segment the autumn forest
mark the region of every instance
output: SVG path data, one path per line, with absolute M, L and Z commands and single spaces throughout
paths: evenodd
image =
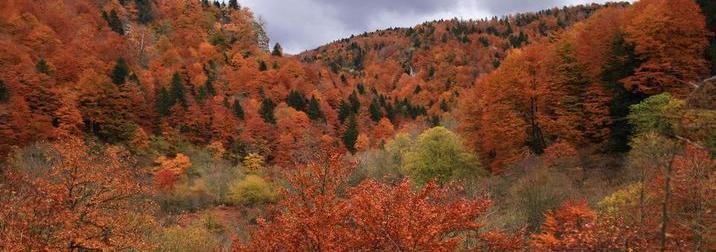
M 408 28 L 390 28 L 350 36 L 298 54 L 287 53 L 269 38 L 264 22 L 240 1 L 188 0 L 0 0 L 0 251 L 716 251 L 716 0 L 646 0 L 569 6 L 487 18 L 433 20 Z

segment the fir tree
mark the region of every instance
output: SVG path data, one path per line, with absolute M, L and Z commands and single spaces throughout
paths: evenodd
M 315 97 L 313 95 L 309 102 L 307 111 L 307 115 L 308 115 L 310 119 L 315 121 L 324 119 L 324 115 L 320 108 L 320 106 L 319 102 Z
M 440 109 L 444 112 L 448 112 L 449 110 L 449 106 L 445 100 L 441 100 L 440 107 Z
M 280 44 L 278 43 L 277 42 L 273 48 L 272 54 L 273 56 L 282 57 L 283 55 L 283 50 Z
M 233 106 L 232 110 L 235 116 L 240 119 L 244 119 L 244 111 L 242 106 L 239 100 L 235 100 L 233 104 Z
M 240 5 L 239 5 L 237 0 L 229 0 L 229 6 L 233 9 L 237 9 L 237 11 L 240 7 Z
M 36 65 L 35 67 L 37 72 L 39 73 L 48 74 L 49 72 L 49 66 L 45 60 L 44 59 L 40 59 Z
M 179 103 L 186 109 L 188 105 L 185 94 L 185 88 L 180 75 L 176 72 L 173 76 L 169 93 L 170 102 L 171 106 L 172 106 L 178 102 Z
M 357 90 L 359 94 L 363 95 L 364 93 L 365 95 L 365 87 L 363 83 L 358 83 L 356 87 Z
M 154 19 L 154 15 L 151 2 L 150 0 L 135 0 L 135 4 L 138 11 L 138 17 L 139 22 L 145 24 L 150 22 Z
M 118 85 L 122 85 L 126 83 L 127 76 L 129 75 L 129 67 L 126 62 L 123 58 L 119 58 L 116 63 L 111 75 L 111 78 L 114 84 Z
M 356 151 L 355 146 L 358 136 L 358 131 L 357 126 L 356 119 L 354 115 L 350 116 L 350 117 L 346 126 L 346 129 L 343 135 L 342 139 L 344 144 L 349 151 L 353 153 Z
M 347 103 L 342 100 L 340 103 L 339 108 L 339 112 L 338 116 L 341 123 L 345 122 L 346 119 L 353 114 L 351 107 Z
M 379 103 L 375 98 L 371 104 L 370 104 L 369 108 L 371 119 L 376 122 L 380 121 L 383 117 L 383 113 L 381 110 Z
M 287 105 L 299 111 L 305 111 L 307 105 L 305 96 L 301 93 L 297 91 L 294 90 L 289 92 L 289 94 L 287 98 Z
M 261 105 L 260 111 L 259 111 L 261 116 L 264 120 L 264 121 L 268 123 L 275 124 L 276 120 L 274 114 L 275 104 L 272 100 L 268 98 L 264 98 Z
M 112 9 L 108 15 L 106 12 L 103 12 L 103 16 L 106 21 L 108 24 L 111 30 L 121 35 L 125 35 L 123 24 L 116 11 Z
M 158 113 L 162 116 L 168 116 L 170 112 L 171 104 L 172 106 L 169 93 L 166 88 L 162 86 L 160 90 L 157 93 L 155 100 L 155 108 Z
M 349 97 L 349 101 L 351 109 L 353 113 L 358 113 L 360 110 L 360 105 L 361 107 L 360 101 L 358 97 L 358 94 L 354 91 Z
M 4 103 L 8 101 L 10 95 L 8 86 L 6 85 L 4 81 L 0 80 L 0 103 Z
M 268 70 L 268 67 L 265 61 L 261 60 L 259 62 L 259 71 L 263 71 L 261 72 Z

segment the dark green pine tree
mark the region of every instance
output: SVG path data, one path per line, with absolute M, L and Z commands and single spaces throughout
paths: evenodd
M 321 111 L 319 102 L 315 97 L 314 95 L 310 100 L 308 105 L 307 114 L 311 120 L 318 121 L 316 120 L 321 120 L 325 119 L 324 116 L 323 112 Z
M 259 71 L 263 71 L 261 72 L 268 70 L 268 67 L 265 61 L 261 60 L 259 62 Z
M 372 120 L 376 122 L 380 121 L 383 117 L 383 113 L 380 106 L 379 101 L 376 99 L 374 99 L 370 105 L 369 108 L 370 116 Z
M 111 75 L 112 82 L 117 85 L 122 85 L 126 83 L 127 76 L 129 75 L 129 67 L 126 62 L 123 58 L 119 58 L 116 63 Z
M 202 3 L 203 7 L 209 7 L 210 5 L 209 1 L 207 0 L 202 0 Z
M 356 87 L 356 89 L 358 92 L 358 93 L 362 95 L 365 94 L 365 87 L 363 83 L 358 83 Z
M 170 97 L 169 93 L 166 88 L 162 86 L 160 90 L 158 90 L 155 100 L 155 108 L 157 112 L 158 113 L 162 116 L 167 116 L 169 115 L 171 106 L 172 106 Z
M 621 84 L 620 80 L 629 76 L 633 75 L 636 69 L 641 63 L 634 51 L 634 47 L 625 41 L 623 34 L 619 34 L 612 43 L 612 50 L 610 55 L 613 55 L 608 62 L 602 75 L 602 79 L 607 87 L 613 95 L 610 104 L 610 116 L 613 121 L 610 132 L 610 137 L 607 144 L 606 150 L 609 152 L 626 152 L 630 150 L 629 141 L 634 131 L 632 125 L 625 119 L 630 112 L 630 107 L 643 101 L 646 97 L 645 95 L 629 91 Z
M 198 91 L 195 97 L 196 97 L 196 100 L 201 103 L 202 102 L 205 100 L 208 95 L 207 87 L 205 86 L 201 86 Z
M 137 17 L 140 22 L 144 24 L 151 22 L 154 18 L 153 8 L 152 5 L 151 0 L 135 0 L 135 4 L 138 11 L 138 17 Z
M 360 105 L 361 107 L 360 101 L 358 97 L 358 94 L 354 91 L 349 97 L 349 101 L 352 111 L 352 112 L 357 114 L 360 110 Z
M 239 9 L 240 7 L 240 5 L 239 5 L 237 0 L 229 0 L 229 6 L 233 9 Z
M 393 121 L 395 120 L 396 112 L 393 106 L 390 102 L 386 102 L 384 108 L 386 112 L 386 116 L 389 120 Z
M 259 112 L 264 121 L 268 123 L 275 124 L 276 120 L 274 114 L 275 104 L 272 100 L 268 98 L 264 98 L 262 102 L 261 107 Z
M 111 10 L 109 14 L 106 12 L 102 13 L 103 17 L 106 21 L 111 30 L 121 35 L 125 35 L 123 24 L 116 11 L 115 10 Z
M 287 105 L 299 111 L 306 111 L 306 99 L 304 95 L 298 91 L 293 90 L 291 91 L 290 91 L 287 97 Z
M 445 100 L 441 100 L 440 105 L 440 109 L 444 112 L 448 112 L 450 108 L 449 107 L 449 106 Z
M 273 56 L 282 57 L 283 55 L 283 50 L 280 44 L 278 43 L 276 43 L 273 48 L 272 53 Z
M 170 103 L 172 107 L 175 103 L 180 103 L 182 107 L 186 109 L 188 106 L 187 100 L 185 94 L 185 88 L 183 82 L 179 73 L 174 73 L 172 78 L 171 87 L 169 93 Z
M 240 119 L 244 119 L 244 111 L 242 106 L 239 100 L 235 100 L 233 104 L 232 110 L 235 116 Z
M 339 106 L 339 110 L 338 117 L 341 123 L 344 123 L 347 118 L 353 114 L 351 107 L 347 103 L 342 100 L 341 101 Z
M 355 150 L 355 146 L 358 136 L 358 132 L 356 120 L 355 115 L 351 115 L 347 122 L 346 129 L 343 135 L 342 140 L 347 149 L 352 153 L 355 153 L 356 149 Z
M 50 69 L 49 70 L 49 66 L 47 63 L 44 59 L 40 59 L 36 65 L 35 67 L 37 72 L 39 73 L 48 74 Z
M 8 101 L 10 96 L 9 88 L 2 79 L 1 81 L 0 79 L 0 103 L 4 103 Z

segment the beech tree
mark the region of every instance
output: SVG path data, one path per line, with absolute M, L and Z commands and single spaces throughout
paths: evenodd
M 259 229 L 253 234 L 250 244 L 238 244 L 236 249 L 253 251 L 260 250 L 349 250 L 370 248 L 380 250 L 453 250 L 460 247 L 466 237 L 459 235 L 449 235 L 464 232 L 477 231 L 482 225 L 474 220 L 483 214 L 489 205 L 490 201 L 479 199 L 473 200 L 451 197 L 457 192 L 455 188 L 441 188 L 433 182 L 418 191 L 414 191 L 410 182 L 405 181 L 397 185 L 387 185 L 372 181 L 366 181 L 356 187 L 348 189 L 346 198 L 339 197 L 340 192 L 347 189 L 349 176 L 354 166 L 343 162 L 341 156 L 331 151 L 323 151 L 329 155 L 300 168 L 288 178 L 290 187 L 282 192 L 283 199 L 278 203 L 282 210 L 271 219 L 259 219 Z
M 16 167 L 4 170 L 4 174 L 9 180 L 0 187 L 3 195 L 0 199 L 4 207 L 0 211 L 1 220 L 0 241 L 4 249 L 13 250 L 92 250 L 151 249 L 150 243 L 144 235 L 154 222 L 152 215 L 154 205 L 148 200 L 146 187 L 138 182 L 137 176 L 141 175 L 137 169 L 130 168 L 125 153 L 115 147 L 93 153 L 80 139 L 70 138 L 53 145 L 59 159 L 48 167 L 41 167 L 47 171 L 39 174 L 24 167 Z
M 667 1 L 663 0 L 641 1 L 632 8 L 634 17 L 630 20 L 625 29 L 627 41 L 633 44 L 637 55 L 643 62 L 632 76 L 625 78 L 623 82 L 627 88 L 652 95 L 664 92 L 670 92 L 681 98 L 690 92 L 692 82 L 700 81 L 700 77 L 708 73 L 707 63 L 703 55 L 708 45 L 706 23 L 698 5 L 694 1 L 686 0 Z M 679 34 L 678 38 L 673 36 Z

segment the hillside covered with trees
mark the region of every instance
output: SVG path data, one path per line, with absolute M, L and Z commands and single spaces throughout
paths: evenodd
M 295 55 L 284 54 L 280 44 L 271 44 L 262 23 L 238 1 L 178 0 L 69 0 L 30 1 L 10 0 L 0 2 L 0 206 L 0 251 L 108 250 L 169 251 L 352 251 L 356 250 L 433 251 L 477 250 L 496 251 L 716 251 L 716 78 L 716 4 L 706 0 L 643 0 L 636 2 L 580 5 L 478 20 L 436 20 L 408 28 L 395 28 L 356 35 Z

